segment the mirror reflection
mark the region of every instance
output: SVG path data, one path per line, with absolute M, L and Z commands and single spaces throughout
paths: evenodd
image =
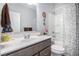
M 18 32 L 31 31 L 35 31 L 36 29 L 36 5 L 30 5 L 26 3 L 10 3 L 6 4 L 2 3 L 0 4 L 1 8 L 0 10 L 1 12 L 0 11 L 1 17 L 0 16 L 1 20 L 0 18 L 1 21 L 1 30 L 0 31 L 4 33 L 5 32 Z M 5 15 L 6 15 L 6 16 L 5 17 Z M 4 20 L 4 18 L 5 18 L 5 19 Z

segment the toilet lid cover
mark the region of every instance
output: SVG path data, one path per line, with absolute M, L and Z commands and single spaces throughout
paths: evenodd
M 52 45 L 51 48 L 55 50 L 62 51 L 66 50 L 61 46 L 57 45 Z

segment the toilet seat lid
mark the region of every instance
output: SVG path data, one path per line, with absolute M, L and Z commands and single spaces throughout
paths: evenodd
M 57 45 L 53 45 L 51 46 L 52 50 L 62 51 L 66 50 L 61 46 Z

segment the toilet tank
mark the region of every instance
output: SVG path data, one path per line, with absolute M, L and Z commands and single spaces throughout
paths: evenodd
M 64 46 L 63 42 L 61 41 L 54 41 L 56 45 Z

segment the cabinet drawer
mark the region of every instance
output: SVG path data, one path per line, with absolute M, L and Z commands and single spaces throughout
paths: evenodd
M 33 54 L 33 47 L 27 47 L 29 48 L 22 49 L 13 53 L 9 54 L 9 56 L 32 56 Z
M 50 56 L 51 54 L 51 47 L 47 47 L 47 48 L 40 52 L 40 56 Z

